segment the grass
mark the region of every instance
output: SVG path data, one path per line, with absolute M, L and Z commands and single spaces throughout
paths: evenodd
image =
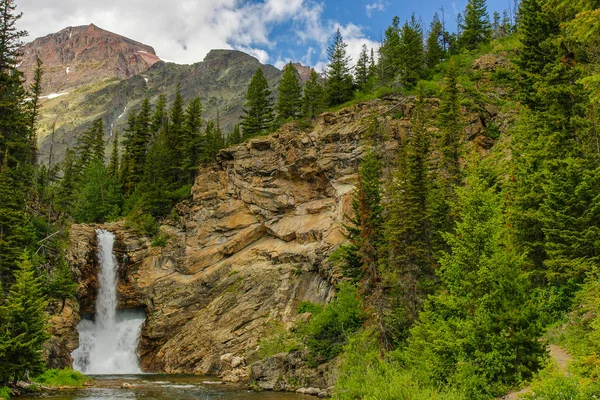
M 61 370 L 55 369 L 50 369 L 46 371 L 41 375 L 32 379 L 33 381 L 46 386 L 68 386 L 81 387 L 89 378 L 82 373 L 69 368 L 66 368 Z
M 11 392 L 9 388 L 5 387 L 0 387 L 0 399 L 10 399 L 11 395 Z

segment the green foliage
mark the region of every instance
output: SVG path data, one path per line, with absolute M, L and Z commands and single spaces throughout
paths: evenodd
M 333 398 L 341 400 L 367 399 L 372 400 L 461 400 L 466 398 L 456 393 L 451 393 L 446 390 L 438 390 L 433 387 L 425 385 L 418 381 L 413 373 L 399 362 L 391 357 L 381 357 L 379 342 L 375 339 L 377 335 L 366 329 L 365 331 L 354 335 L 350 338 L 349 343 L 345 348 L 339 373 L 339 377 L 334 390 Z
M 334 35 L 332 44 L 328 47 L 327 51 L 329 62 L 327 66 L 326 96 L 329 107 L 341 104 L 353 98 L 353 80 L 350 71 L 350 58 L 347 54 L 347 45 L 343 40 L 339 28 Z
M 288 119 L 295 119 L 300 116 L 301 106 L 302 89 L 299 82 L 296 69 L 290 61 L 283 69 L 283 75 L 278 87 L 277 117 L 279 121 L 284 121 Z
M 274 322 L 269 325 L 259 341 L 258 358 L 263 359 L 281 353 L 286 353 L 300 349 L 302 345 L 300 337 L 294 332 L 289 331 L 280 323 Z
M 399 63 L 400 80 L 404 87 L 409 88 L 414 87 L 417 83 L 425 74 L 425 58 L 423 40 L 423 34 L 422 29 L 414 14 L 410 18 L 403 26 L 400 32 Z
M 7 387 L 0 387 L 0 399 L 6 399 L 6 400 L 10 399 L 11 395 L 11 390 Z
M 522 256 L 511 250 L 510 239 L 503 230 L 501 199 L 492 187 L 488 187 L 477 173 L 468 177 L 466 187 L 457 189 L 460 211 L 460 218 L 455 233 L 445 235 L 452 251 L 443 255 L 440 261 L 439 277 L 445 289 L 430 298 L 411 333 L 407 350 L 408 364 L 422 366 L 418 371 L 419 380 L 443 387 L 454 387 L 471 399 L 486 398 L 495 395 L 529 377 L 537 370 L 544 352 L 543 345 L 537 340 L 541 332 L 535 307 L 528 296 L 528 282 L 525 275 L 520 271 Z
M 311 69 L 310 78 L 306 83 L 304 87 L 302 102 L 303 112 L 304 116 L 310 119 L 314 119 L 324 108 L 325 96 L 324 88 L 319 81 L 319 74 L 313 69 Z
M 144 213 L 140 210 L 136 210 L 127 219 L 127 228 L 130 228 L 142 236 L 153 237 L 159 232 L 159 226 L 155 218 L 150 214 Z
M 42 374 L 32 378 L 33 381 L 47 386 L 59 386 L 82 387 L 85 382 L 90 379 L 82 373 L 69 368 L 66 368 L 61 370 L 55 369 L 51 369 L 47 370 Z
M 83 172 L 82 185 L 77 195 L 74 205 L 74 209 L 72 213 L 75 221 L 87 223 L 96 222 L 105 222 L 117 218 L 120 214 L 122 199 L 120 188 L 115 177 L 108 174 L 108 171 L 101 160 L 94 160 L 88 164 Z
M 435 13 L 432 21 L 430 27 L 426 42 L 426 64 L 427 68 L 432 69 L 446 57 L 444 46 L 444 34 L 442 22 L 440 21 L 437 13 Z
M 532 382 L 529 392 L 519 397 L 521 400 L 588 400 L 600 397 L 600 384 L 591 379 L 578 376 L 566 375 L 558 370 L 554 363 L 549 363 Z
M 46 314 L 44 312 L 47 303 L 42 290 L 40 279 L 36 277 L 31 261 L 26 257 L 19 263 L 19 267 L 15 273 L 15 282 L 10 289 L 9 295 L 0 306 L 0 319 L 2 323 L 0 327 L 0 382 L 5 383 L 10 379 L 15 381 L 22 377 L 26 371 L 36 374 L 43 371 L 45 365 L 41 355 L 42 346 L 49 337 Z
M 337 294 L 335 299 L 324 307 L 322 311 L 312 317 L 306 329 L 306 337 L 305 342 L 310 352 L 308 363 L 314 366 L 330 360 L 337 356 L 342 350 L 350 335 L 358 330 L 363 324 L 365 317 L 361 309 L 360 299 L 358 299 L 356 287 L 348 283 L 342 283 Z
M 383 41 L 379 49 L 379 62 L 378 69 L 380 82 L 384 85 L 390 84 L 398 74 L 400 71 L 400 49 L 401 45 L 400 30 L 400 20 L 398 16 L 394 16 L 392 23 L 386 30 Z
M 489 43 L 492 32 L 485 0 L 469 0 L 466 7 L 465 12 L 464 24 L 461 25 L 462 32 L 459 37 L 459 46 L 468 50 L 475 50 L 479 45 Z
M 299 305 L 297 309 L 297 313 L 299 314 L 306 313 L 316 314 L 320 313 L 323 309 L 324 308 L 320 305 L 316 304 L 306 301 L 302 301 Z
M 74 280 L 69 265 L 64 259 L 55 266 L 53 273 L 46 290 L 46 296 L 58 299 L 64 299 L 69 298 L 74 299 L 76 295 L 78 286 Z
M 271 92 L 268 87 L 268 83 L 261 68 L 258 68 L 249 85 L 246 95 L 246 102 L 243 111 L 241 126 L 244 140 L 250 138 L 267 133 L 271 127 L 274 119 Z

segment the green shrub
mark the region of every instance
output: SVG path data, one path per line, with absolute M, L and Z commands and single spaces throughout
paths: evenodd
M 155 218 L 150 214 L 144 213 L 140 210 L 135 210 L 127 219 L 126 228 L 131 228 L 137 233 L 144 236 L 150 237 L 154 237 L 159 231 L 159 226 Z
M 169 236 L 165 234 L 159 234 L 152 240 L 151 245 L 153 247 L 162 247 L 166 246 Z
M 0 387 L 0 399 L 10 399 L 11 395 L 11 392 L 9 388 L 5 387 Z
M 282 323 L 279 322 L 271 324 L 263 335 L 263 338 L 259 342 L 258 358 L 263 359 L 279 353 L 287 353 L 301 348 L 301 342 L 298 336 L 294 333 L 286 330 Z
M 372 400 L 461 400 L 465 398 L 457 393 L 442 392 L 419 382 L 409 369 L 405 367 L 397 360 L 392 357 L 382 358 L 379 344 L 377 340 L 377 335 L 370 331 L 363 331 L 353 336 L 344 350 L 338 378 L 334 390 L 333 398 L 339 400 L 353 400 L 357 399 Z
M 486 131 L 486 135 L 491 138 L 495 140 L 499 139 L 501 133 L 498 125 L 494 123 L 490 123 L 487 127 Z
M 579 377 L 575 375 L 565 375 L 558 371 L 554 364 L 550 364 L 538 375 L 531 385 L 531 391 L 519 397 L 525 400 L 586 400 L 600 397 L 600 384 L 591 379 Z
M 300 314 L 308 312 L 314 315 L 320 313 L 323 309 L 324 308 L 320 305 L 316 304 L 306 301 L 302 301 L 299 305 L 297 309 L 297 313 Z
M 330 303 L 324 307 L 322 311 L 313 317 L 306 328 L 306 344 L 309 349 L 309 364 L 313 366 L 326 362 L 334 358 L 342 351 L 343 347 L 347 342 L 348 337 L 359 329 L 362 325 L 365 319 L 364 313 L 362 311 L 356 288 L 347 282 L 340 285 L 336 298 Z
M 66 368 L 61 370 L 55 369 L 50 369 L 46 371 L 40 376 L 33 378 L 33 381 L 48 386 L 70 386 L 81 387 L 89 378 L 82 373 L 69 368 Z

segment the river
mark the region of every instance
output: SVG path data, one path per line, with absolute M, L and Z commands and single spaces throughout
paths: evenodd
M 54 392 L 47 392 L 34 396 L 18 396 L 19 400 L 29 399 L 80 400 L 123 399 L 172 400 L 264 400 L 313 400 L 317 397 L 293 393 L 275 392 L 255 392 L 236 385 L 222 384 L 214 378 L 208 377 L 172 375 L 157 375 L 146 374 L 142 375 L 96 376 L 91 386 L 75 390 L 65 390 Z M 123 383 L 131 384 L 132 388 L 122 388 Z

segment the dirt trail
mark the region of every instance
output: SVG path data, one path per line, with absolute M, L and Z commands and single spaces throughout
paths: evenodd
M 569 363 L 574 359 L 566 350 L 562 348 L 557 345 L 552 344 L 548 346 L 549 354 L 550 358 L 556 362 L 559 372 L 565 375 L 571 375 L 568 371 L 568 367 Z M 518 400 L 520 396 L 529 392 L 531 388 L 527 387 L 517 391 L 512 392 L 498 399 L 502 400 Z

